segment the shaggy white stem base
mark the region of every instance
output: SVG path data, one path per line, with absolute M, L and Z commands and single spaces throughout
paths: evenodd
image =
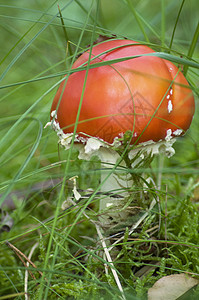
M 128 190 L 132 182 L 128 181 L 131 179 L 127 171 L 126 173 L 126 165 L 124 161 L 121 162 L 116 170 L 114 170 L 115 165 L 120 159 L 119 155 L 115 150 L 105 148 L 101 148 L 98 154 L 100 158 L 101 162 L 101 191 L 103 194 L 100 200 L 99 205 L 100 221 L 104 227 L 109 227 L 110 223 L 114 220 L 119 220 L 125 218 L 125 213 L 122 209 L 124 205 L 124 198 L 128 196 Z
M 102 185 L 101 190 L 104 194 L 107 193 L 107 195 L 102 196 L 99 203 L 100 221 L 104 227 L 109 227 L 111 222 L 122 220 L 126 218 L 126 212 L 123 208 L 125 204 L 124 198 L 128 198 L 129 194 L 128 191 L 132 184 L 129 174 L 126 172 L 125 167 L 126 167 L 124 162 L 122 162 L 119 167 L 120 168 L 124 167 L 124 172 L 117 170 L 114 173 L 111 169 L 109 165 L 102 163 L 101 180 Z
M 99 219 L 102 228 L 106 231 L 116 232 L 122 230 L 129 226 L 132 226 L 143 213 L 142 209 L 138 207 L 136 203 L 140 202 L 139 199 L 145 202 L 144 197 L 148 195 L 141 189 L 139 192 L 139 187 L 134 185 L 136 184 L 127 170 L 127 167 L 123 159 L 115 169 L 116 163 L 121 159 L 118 152 L 109 147 L 108 148 L 100 146 L 100 142 L 90 139 L 85 146 L 81 145 L 78 146 L 79 154 L 79 159 L 89 159 L 91 156 L 96 155 L 101 159 L 101 190 L 102 194 L 99 200 Z M 129 151 L 128 152 L 128 158 L 132 163 L 131 168 L 139 168 L 140 163 L 144 166 L 144 162 L 151 156 L 161 153 L 165 153 L 168 157 L 174 154 L 174 149 L 171 147 L 176 139 L 171 139 L 170 131 L 166 140 L 155 143 L 150 141 L 136 147 Z M 134 186 L 134 190 L 133 192 L 132 186 Z M 139 182 L 139 175 L 138 180 Z

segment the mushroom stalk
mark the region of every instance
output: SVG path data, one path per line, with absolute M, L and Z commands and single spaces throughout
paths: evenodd
M 119 170 L 113 170 L 114 166 L 120 158 L 119 154 L 115 151 L 111 151 L 111 157 L 107 156 L 107 151 L 103 151 L 101 158 L 102 163 L 101 164 L 102 169 L 101 172 L 101 183 L 102 185 L 101 190 L 105 195 L 100 199 L 99 208 L 99 212 L 100 216 L 99 220 L 104 228 L 110 228 L 112 222 L 115 226 L 118 222 L 118 220 L 123 221 L 127 218 L 127 213 L 124 208 L 125 204 L 125 198 L 127 199 L 129 196 L 129 190 L 133 183 L 131 177 L 126 170 L 127 166 L 123 160 L 119 163 L 118 169 L 124 169 L 124 171 L 119 172 Z
M 121 157 L 116 150 L 99 141 L 98 139 L 90 138 L 85 145 L 77 144 L 79 152 L 79 158 L 89 160 L 91 156 L 98 156 L 101 161 L 101 191 L 102 195 L 99 201 L 99 220 L 101 224 L 101 227 L 105 229 L 106 233 L 115 233 L 118 231 L 123 230 L 128 226 L 130 226 L 136 222 L 138 217 L 141 216 L 150 205 L 151 200 L 145 201 L 145 198 L 149 198 L 148 192 L 148 188 L 140 178 L 141 174 L 137 174 L 129 171 L 132 169 L 136 170 L 147 168 L 152 160 L 154 155 L 161 154 L 171 157 L 175 152 L 172 146 L 176 139 L 171 137 L 171 132 L 168 130 L 165 140 L 155 143 L 151 141 L 142 144 L 136 147 L 130 147 L 126 152 L 125 158 L 121 159 Z M 117 148 L 121 150 L 121 144 Z

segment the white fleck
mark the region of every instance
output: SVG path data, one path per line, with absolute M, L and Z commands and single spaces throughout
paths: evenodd
M 168 113 L 171 113 L 173 109 L 172 101 L 170 99 L 168 102 Z
M 167 132 L 165 139 L 166 141 L 170 141 L 172 137 L 172 130 L 170 129 L 168 129 Z
M 120 141 L 118 137 L 115 137 L 113 143 L 111 145 L 112 147 L 116 147 L 116 148 L 121 146 L 122 142 Z M 122 135 L 123 138 L 124 134 L 122 133 L 118 135 Z
M 85 148 L 86 146 L 79 143 L 75 145 L 79 152 L 78 158 L 80 159 L 89 160 L 93 156 L 98 156 L 102 163 L 103 162 L 104 164 L 109 163 L 110 163 L 114 165 L 119 158 L 119 154 L 114 150 L 107 144 L 101 142 L 101 146 L 99 148 L 86 153 Z
M 144 154 L 141 154 L 140 157 L 143 161 L 144 158 Z
M 60 141 L 59 141 L 61 145 L 65 147 L 65 149 L 69 149 L 70 147 L 71 141 L 72 143 L 73 134 L 69 133 L 71 134 L 64 134 L 62 130 L 60 129 L 59 133 L 58 131 L 57 134 L 59 137 Z
M 171 66 L 169 69 L 170 73 L 173 69 Z
M 139 145 L 142 146 L 150 145 L 156 143 L 152 140 L 148 140 L 148 141 L 140 143 Z
M 66 201 L 65 199 L 61 206 L 61 209 L 64 210 L 68 209 L 71 205 L 71 200 L 72 200 L 69 196 Z
M 51 126 L 51 122 L 47 122 L 45 126 L 44 125 L 44 129 L 50 126 Z
M 47 122 L 47 123 L 44 127 L 44 129 L 48 127 L 48 126 L 52 126 L 52 128 L 56 131 L 60 130 L 59 124 L 57 127 L 57 123 L 53 120 L 49 122 Z M 57 117 L 56 110 L 55 110 L 51 112 L 51 115 L 52 119 L 57 119 Z
M 103 147 L 103 143 L 99 140 L 96 138 L 89 138 L 87 141 L 86 145 L 85 146 L 85 153 L 87 154 L 94 151 L 98 150 L 102 145 Z
M 165 145 L 164 143 L 165 148 L 164 151 L 168 158 L 169 157 L 170 157 L 175 154 L 175 151 L 173 147 L 172 146 L 176 140 L 176 139 L 172 137 L 172 130 L 170 129 L 168 129 L 167 132 L 165 139 Z
M 129 159 L 133 159 L 138 153 L 139 152 L 141 152 L 140 156 L 132 163 L 132 168 L 136 167 L 137 164 L 143 159 L 143 155 L 147 154 L 156 155 L 163 154 L 167 156 L 168 157 L 170 157 L 175 154 L 175 151 L 173 147 L 172 147 L 176 139 L 172 137 L 172 131 L 170 128 L 167 132 L 167 134 L 165 140 L 160 140 L 157 142 L 150 141 L 143 143 L 140 144 L 129 152 L 128 155 Z
M 79 142 L 83 144 L 87 144 L 86 143 L 88 139 L 82 136 L 79 136 L 77 137 L 78 141 Z
M 113 206 L 113 203 L 106 203 L 106 207 L 109 208 L 107 207 Z
M 78 176 L 74 176 L 68 179 L 71 181 L 73 181 L 73 192 L 74 196 L 77 201 L 81 198 L 81 194 L 77 191 L 76 178 L 77 180 Z
M 177 129 L 172 133 L 176 136 L 178 136 L 182 134 L 183 130 L 181 129 Z
M 150 152 L 153 156 L 157 152 L 155 148 L 157 144 L 157 143 L 153 142 L 155 141 L 149 140 L 149 141 L 141 143 L 138 145 L 128 153 L 128 156 L 130 160 L 133 159 L 138 152 L 141 151 L 140 157 L 132 164 L 132 167 L 135 167 L 143 158 L 144 160 L 144 154 L 150 154 Z
M 173 93 L 173 89 L 171 87 L 170 91 L 170 95 L 174 94 Z
M 57 119 L 57 115 L 56 110 L 55 110 L 51 112 L 51 117 L 54 118 L 54 116 L 56 120 Z
M 166 95 L 168 96 L 165 98 L 169 99 L 170 97 L 170 95 Z
M 165 151 L 165 155 L 169 158 L 175 154 L 175 150 L 172 146 L 175 141 L 175 139 L 173 139 L 173 143 L 172 144 L 167 146 L 166 148 L 165 146 L 165 150 L 163 151 Z

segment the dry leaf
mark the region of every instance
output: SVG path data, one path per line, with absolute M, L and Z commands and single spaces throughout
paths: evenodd
M 176 274 L 174 275 L 166 276 L 160 279 L 154 284 L 152 288 L 149 289 L 148 294 L 148 300 L 175 300 L 179 297 L 183 295 L 185 293 L 190 289 L 196 285 L 199 284 L 199 281 L 185 274 Z

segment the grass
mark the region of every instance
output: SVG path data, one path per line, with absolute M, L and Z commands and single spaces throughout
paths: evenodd
M 0 185 L 1 205 L 5 199 L 8 205 L 1 210 L 0 247 L 0 299 L 28 299 L 27 292 L 31 299 L 116 299 L 122 297 L 128 299 L 146 299 L 147 290 L 161 277 L 172 274 L 185 273 L 198 278 L 199 218 L 198 204 L 199 196 L 199 156 L 198 137 L 199 117 L 198 94 L 199 72 L 198 57 L 199 53 L 198 42 L 197 0 L 185 1 L 154 1 L 154 7 L 147 1 L 122 1 L 116 0 L 102 1 L 40 1 L 30 2 L 19 0 L 14 3 L 10 0 L 1 2 L 1 13 L 0 17 L 2 45 L 1 49 L 0 104 L 1 109 L 0 130 L 0 164 L 1 180 Z M 100 241 L 100 232 L 97 225 L 99 196 L 100 164 L 96 157 L 89 161 L 80 161 L 77 157 L 78 153 L 72 149 L 68 151 L 57 147 L 57 136 L 48 128 L 44 130 L 44 125 L 48 122 L 51 103 L 64 74 L 68 74 L 76 55 L 81 52 L 100 35 L 124 37 L 146 43 L 177 64 L 183 65 L 186 76 L 194 91 L 196 107 L 195 117 L 187 134 L 175 143 L 176 154 L 170 159 L 155 158 L 151 168 L 145 168 L 145 173 L 162 186 L 158 192 L 152 184 L 150 188 L 150 197 L 158 197 L 159 205 L 152 208 L 148 215 L 133 232 L 127 228 L 120 235 L 104 242 L 115 244 L 110 253 L 114 261 L 114 266 L 104 253 L 103 245 Z M 85 197 L 74 206 L 65 200 L 72 196 L 72 183 L 69 179 L 77 174 L 79 187 Z M 90 196 L 90 188 L 97 192 Z M 123 291 L 118 286 L 117 277 Z

